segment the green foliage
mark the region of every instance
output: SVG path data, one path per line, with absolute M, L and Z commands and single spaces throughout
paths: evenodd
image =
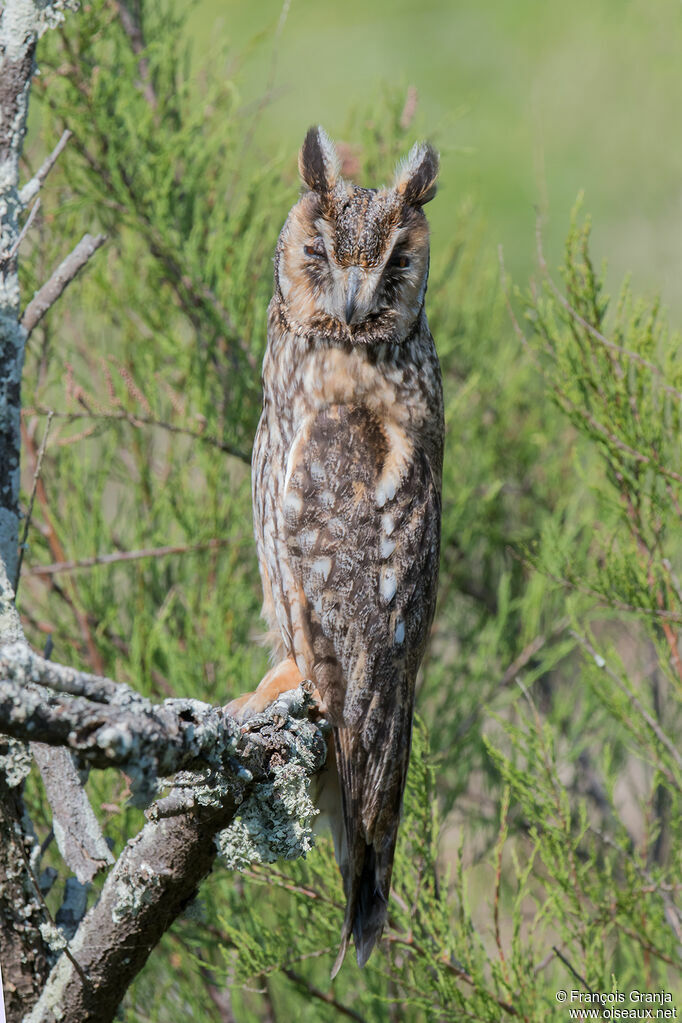
M 590 260 L 587 228 L 575 217 L 568 237 L 561 291 L 541 264 L 539 284 L 509 310 L 475 212 L 465 202 L 452 215 L 457 227 L 446 248 L 435 246 L 427 304 L 444 371 L 447 429 L 439 608 L 423 676 L 386 939 L 362 972 L 350 956 L 332 987 L 329 981 L 343 914 L 341 885 L 328 836 L 304 860 L 232 873 L 217 868 L 193 910 L 168 933 L 125 999 L 125 1020 L 330 1020 L 346 1015 L 366 1021 L 546 1020 L 555 1014 L 557 988 L 673 990 L 680 977 L 682 840 L 680 726 L 682 671 L 679 652 L 681 460 L 679 339 L 667 332 L 657 307 L 635 302 L 626 288 L 612 305 Z M 57 658 L 109 674 L 160 698 L 174 693 L 220 703 L 256 685 L 266 668 L 266 651 L 258 645 L 260 589 L 251 530 L 248 454 L 260 407 L 258 367 L 265 341 L 272 252 L 287 209 L 296 196 L 295 156 L 264 160 L 250 150 L 253 126 L 242 111 L 237 83 L 217 56 L 193 75 L 182 20 L 173 6 L 140 4 L 143 47 L 126 33 L 116 3 L 96 0 L 42 42 L 42 129 L 47 150 L 67 125 L 75 135 L 46 185 L 40 239 L 24 269 L 24 290 L 37 286 L 84 230 L 105 229 L 110 241 L 30 339 L 24 388 L 25 484 L 28 491 L 48 408 L 55 412 L 36 501 L 20 593 L 21 611 L 37 646 L 51 633 Z M 348 125 L 359 178 L 386 181 L 418 131 L 403 118 L 403 97 L 390 94 Z M 88 784 L 117 850 L 139 829 L 140 813 L 127 808 L 124 780 L 97 776 Z M 54 564 L 100 556 L 107 562 L 57 571 Z M 45 802 L 35 784 L 32 810 L 47 831 Z M 429 213 L 452 201 L 445 188 Z

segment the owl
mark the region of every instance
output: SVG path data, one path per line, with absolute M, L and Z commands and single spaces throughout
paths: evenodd
M 363 967 L 381 934 L 386 920 L 394 855 L 409 757 L 416 677 L 434 613 L 439 556 L 442 466 L 444 425 L 440 367 L 425 313 L 430 231 L 422 207 L 435 196 L 439 156 L 429 144 L 417 144 L 398 168 L 391 188 L 360 188 L 343 179 L 334 145 L 321 128 L 310 128 L 298 157 L 304 192 L 289 214 L 276 247 L 273 297 L 268 310 L 268 343 L 263 366 L 263 409 L 253 452 L 253 507 L 265 616 L 273 638 L 275 663 L 254 694 L 237 708 L 243 717 L 262 708 L 305 678 L 313 680 L 332 730 L 337 787 L 330 786 L 335 850 L 344 884 L 346 907 L 339 954 L 332 975 L 338 972 L 352 933 L 358 962 Z

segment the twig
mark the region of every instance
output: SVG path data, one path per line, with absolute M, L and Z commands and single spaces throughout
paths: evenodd
M 655 879 L 636 857 L 629 857 L 628 862 L 648 882 L 648 886 L 642 886 L 639 890 L 643 893 L 649 892 L 656 894 L 661 898 L 664 906 L 666 919 L 677 941 L 682 949 L 682 917 L 680 911 L 671 898 L 671 893 L 678 896 L 679 884 L 667 885 Z M 615 842 L 613 838 L 593 825 L 588 825 L 589 830 L 607 845 L 621 855 L 627 855 L 622 847 Z M 635 842 L 633 838 L 629 836 L 630 843 L 634 846 Z M 656 954 L 661 957 L 661 953 L 657 950 Z
M 77 591 L 70 580 L 64 590 L 52 579 L 52 585 L 71 610 L 78 624 L 92 669 L 102 674 L 104 670 L 104 663 L 94 638 L 92 628 L 86 613 L 81 608 Z M 43 477 L 37 479 L 37 499 L 41 507 L 44 524 L 44 533 L 55 561 L 67 561 L 66 554 L 58 535 L 51 512 Z M 21 432 L 26 450 L 34 461 L 37 457 L 34 444 L 29 432 L 22 422 Z
M 21 322 L 28 338 L 34 329 L 69 284 L 106 240 L 106 235 L 100 234 L 96 236 L 85 234 L 81 240 L 63 262 L 58 266 L 49 279 L 36 294 L 24 311 Z
M 556 946 L 552 946 L 553 953 L 563 962 L 575 979 L 579 981 L 583 986 L 585 990 L 592 991 L 584 977 L 579 974 L 570 962 Z
M 304 977 L 289 968 L 284 968 L 283 971 L 288 978 L 301 989 L 311 996 L 333 1007 L 341 1014 L 360 1023 L 365 1023 L 365 1017 L 364 1017 L 339 1001 L 329 992 L 322 991 L 313 985 Z
M 93 811 L 72 756 L 67 749 L 51 747 L 37 742 L 31 742 L 30 749 L 39 769 L 47 798 L 53 813 L 53 830 L 59 850 L 65 862 L 81 884 L 88 884 L 99 871 L 115 862 L 102 833 L 100 825 Z
M 228 984 L 223 988 L 219 987 L 214 974 L 212 970 L 201 962 L 199 968 L 201 975 L 204 980 L 207 993 L 216 1008 L 222 1023 L 238 1023 L 233 1013 L 230 990 Z M 194 949 L 190 949 L 186 943 L 180 940 L 179 945 L 194 956 Z M 178 941 L 178 935 L 173 935 Z
M 40 198 L 38 198 L 31 209 L 27 218 L 19 234 L 7 255 L 3 257 L 1 262 L 3 267 L 7 265 L 14 257 L 17 253 L 24 238 L 28 232 L 37 213 L 41 204 Z
M 37 458 L 33 479 L 33 485 L 30 497 L 28 509 L 25 520 L 23 534 L 20 544 L 16 574 L 14 585 L 15 600 L 17 595 L 25 549 L 32 516 L 35 498 L 42 467 L 43 458 L 45 453 L 48 437 L 53 416 L 52 410 L 48 414 L 47 421 L 43 437 Z
M 122 27 L 130 41 L 133 52 L 139 57 L 138 66 L 143 85 L 143 93 L 152 110 L 157 108 L 157 98 L 149 76 L 149 62 L 142 54 L 145 48 L 145 42 L 141 28 L 126 5 L 122 0 L 116 0 L 116 5 Z
M 501 690 L 510 686 L 517 676 L 546 644 L 548 640 L 562 632 L 568 627 L 570 620 L 566 617 L 561 617 L 546 634 L 540 634 L 533 638 L 507 668 L 496 688 Z M 462 721 L 457 730 L 456 739 L 464 736 L 483 713 L 484 705 L 480 704 Z
M 85 411 L 74 412 L 52 411 L 53 415 L 68 422 L 84 419 L 96 421 L 122 421 L 138 428 L 143 425 L 147 425 L 163 429 L 169 432 L 190 437 L 211 445 L 221 451 L 232 456 L 249 465 L 251 464 L 251 455 L 211 435 L 202 433 L 201 431 L 179 426 L 150 416 L 136 414 L 123 410 L 117 410 L 101 412 L 93 412 L 89 408 Z M 40 414 L 47 414 L 48 410 L 40 406 L 23 410 L 23 415 Z
M 438 956 L 436 962 L 449 972 L 477 990 L 481 990 L 478 986 L 475 979 L 466 969 L 443 956 Z M 383 935 L 383 941 L 404 946 L 429 961 L 432 957 L 431 953 L 427 953 L 414 939 L 408 940 L 399 936 L 389 933 Z M 512 1003 L 506 1001 L 491 991 L 484 991 L 485 995 L 495 1002 L 499 1007 L 509 1015 L 527 1020 L 526 1016 L 516 1009 Z
M 50 155 L 45 160 L 37 172 L 19 191 L 19 199 L 24 208 L 38 192 L 43 184 L 55 163 L 71 137 L 72 133 L 69 129 L 65 129 L 60 139 Z
M 506 785 L 502 800 L 500 826 L 496 850 L 495 885 L 493 911 L 495 940 L 499 955 L 501 969 L 505 982 L 509 988 L 509 980 L 506 959 L 501 938 L 499 918 L 499 911 L 502 869 L 502 857 L 508 833 L 508 817 L 511 793 L 509 786 Z
M 418 106 L 418 92 L 416 86 L 410 84 L 407 89 L 406 98 L 400 118 L 399 123 L 401 130 L 406 131 L 412 122 Z
M 553 947 L 534 968 L 533 973 L 534 977 L 538 976 L 549 964 L 555 956 L 556 953 Z
M 173 545 L 128 551 L 121 551 L 75 560 L 36 566 L 30 569 L 28 574 L 35 576 L 53 575 L 62 572 L 70 572 L 99 565 L 106 565 L 137 560 L 218 549 L 228 546 L 231 540 L 215 538 L 201 543 L 186 545 Z
M 659 741 L 668 751 L 680 771 L 682 771 L 682 757 L 670 739 L 663 731 L 659 725 L 646 709 L 638 698 L 609 666 L 586 638 L 571 630 L 571 634 L 583 648 L 588 652 L 595 662 L 609 677 L 628 698 Z
M 530 662 L 546 643 L 548 639 L 564 631 L 569 625 L 568 617 L 561 617 L 546 634 L 540 634 L 530 641 L 527 645 L 505 671 L 500 684 L 502 688 L 509 686 L 522 669 Z
M 597 606 L 653 617 L 682 624 L 682 614 L 678 612 L 638 606 L 619 600 L 611 599 L 599 590 L 587 585 L 578 583 L 573 579 L 557 576 L 545 570 L 544 575 L 552 582 L 564 588 L 587 595 L 597 600 Z M 527 568 L 535 568 L 533 561 L 523 556 L 511 546 L 507 546 L 507 552 Z
M 579 416 L 591 427 L 617 448 L 637 462 L 648 465 L 663 476 L 682 484 L 682 475 L 664 466 L 661 462 L 638 451 L 627 444 L 605 426 L 588 411 L 571 401 L 558 387 L 553 386 L 558 400 L 564 407 L 565 411 L 569 411 Z
M 661 475 L 682 484 L 682 475 L 666 467 L 656 459 L 648 456 L 629 446 L 599 421 L 587 410 L 577 405 L 550 380 L 537 355 L 524 333 L 514 312 L 506 285 L 506 274 L 502 246 L 499 246 L 498 250 L 503 292 L 506 306 L 514 331 L 524 347 L 529 353 L 542 374 L 549 382 L 564 410 L 579 416 L 618 449 L 622 451 L 639 463 L 650 465 Z M 575 313 L 575 315 L 586 328 L 597 335 L 605 343 L 623 351 L 627 355 L 636 356 L 605 338 L 592 328 L 590 324 Z M 567 302 L 556 288 L 557 295 L 567 307 L 573 311 Z M 682 400 L 682 393 L 666 387 Z M 648 368 L 656 369 L 655 365 L 647 363 Z

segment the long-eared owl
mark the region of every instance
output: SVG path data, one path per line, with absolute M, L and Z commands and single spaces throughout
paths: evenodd
M 381 933 L 386 919 L 394 853 L 409 756 L 416 676 L 434 613 L 439 555 L 441 486 L 444 426 L 440 368 L 424 307 L 429 261 L 429 230 L 422 208 L 435 194 L 439 158 L 431 146 L 418 143 L 398 168 L 391 188 L 359 188 L 343 180 L 334 146 L 321 128 L 311 128 L 298 157 L 305 192 L 290 211 L 275 251 L 275 292 L 269 308 L 268 343 L 263 369 L 264 404 L 253 454 L 253 496 L 256 540 L 264 594 L 264 615 L 272 631 L 277 662 L 256 692 L 261 705 L 306 677 L 314 682 L 331 725 L 338 784 L 335 846 L 347 902 L 337 972 L 352 932 L 359 964 L 364 965 Z

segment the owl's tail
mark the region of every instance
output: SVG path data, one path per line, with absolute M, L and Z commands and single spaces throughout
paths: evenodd
M 343 878 L 346 908 L 339 952 L 332 971 L 332 980 L 341 967 L 351 934 L 354 938 L 358 966 L 364 966 L 382 934 L 386 921 L 403 792 L 409 756 L 411 725 L 411 700 L 398 701 L 389 720 L 387 741 L 376 741 L 370 752 L 365 747 L 365 738 L 360 731 L 343 728 L 334 728 L 335 773 L 342 812 L 331 819 L 337 861 Z M 366 714 L 365 723 L 371 720 Z
M 339 952 L 331 974 L 333 980 L 343 963 L 351 933 L 354 938 L 357 962 L 361 968 L 365 965 L 376 943 L 381 937 L 387 916 L 392 868 L 393 849 L 388 863 L 380 864 L 374 846 L 363 842 L 364 849 L 357 849 L 348 866 L 348 874 L 344 870 L 344 886 L 346 890 L 347 902 Z

